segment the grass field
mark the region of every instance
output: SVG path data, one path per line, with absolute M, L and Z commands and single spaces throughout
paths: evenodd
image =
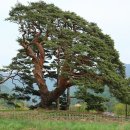
M 17 119 L 0 119 L 0 130 L 130 130 L 130 123 L 126 122 L 122 123 L 114 122 L 113 123 L 107 122 L 85 122 L 69 121 L 61 121 L 45 120 L 30 120 L 24 119 L 26 120 L 21 119 L 15 120 Z
M 66 112 L 60 111 L 0 111 L 0 130 L 130 130 L 130 120 L 127 120 L 127 121 L 123 118 L 110 118 L 99 115 L 93 115 L 91 112 L 90 114 L 86 113 L 70 112 L 64 111 Z

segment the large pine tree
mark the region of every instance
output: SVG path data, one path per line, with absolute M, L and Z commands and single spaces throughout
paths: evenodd
M 41 107 L 48 108 L 52 103 L 58 99 L 61 94 L 63 94 L 66 89 L 74 85 L 79 86 L 87 86 L 96 90 L 101 90 L 106 83 L 110 88 L 110 90 L 118 99 L 123 100 L 123 95 L 126 93 L 127 89 L 124 78 L 125 77 L 124 66 L 120 61 L 118 52 L 114 48 L 114 43 L 112 39 L 107 35 L 103 34 L 102 32 L 95 23 L 90 23 L 75 14 L 75 13 L 63 11 L 52 4 L 48 4 L 41 2 L 30 3 L 26 6 L 19 3 L 15 5 L 15 7 L 11 9 L 8 20 L 17 24 L 18 24 L 19 28 L 20 35 L 17 41 L 22 48 L 19 51 L 16 57 L 12 59 L 12 63 L 7 67 L 7 70 L 13 70 L 13 74 L 17 74 L 20 78 L 21 82 L 23 82 L 24 87 L 20 89 L 23 94 L 31 93 L 35 95 L 39 95 L 41 99 Z M 56 88 L 50 92 L 46 83 L 46 78 L 50 78 L 57 79 Z M 34 83 L 36 83 L 39 90 L 35 89 Z M 19 86 L 15 89 L 19 90 Z

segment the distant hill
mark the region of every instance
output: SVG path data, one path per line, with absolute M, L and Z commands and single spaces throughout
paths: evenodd
M 126 70 L 126 76 L 129 77 L 130 77 L 130 64 L 125 64 Z
M 11 93 L 11 89 L 5 85 L 0 85 L 0 92 L 3 93 Z

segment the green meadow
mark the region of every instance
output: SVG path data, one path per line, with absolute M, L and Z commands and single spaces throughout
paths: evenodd
M 0 119 L 0 130 L 130 130 L 130 123 L 126 122 L 119 122 L 121 123 L 115 122 L 87 122 L 71 121 L 62 121 L 46 120 L 37 120 L 17 119 Z

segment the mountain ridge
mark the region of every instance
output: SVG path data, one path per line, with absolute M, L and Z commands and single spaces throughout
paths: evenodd
M 126 77 L 130 77 L 130 64 L 125 64 Z

